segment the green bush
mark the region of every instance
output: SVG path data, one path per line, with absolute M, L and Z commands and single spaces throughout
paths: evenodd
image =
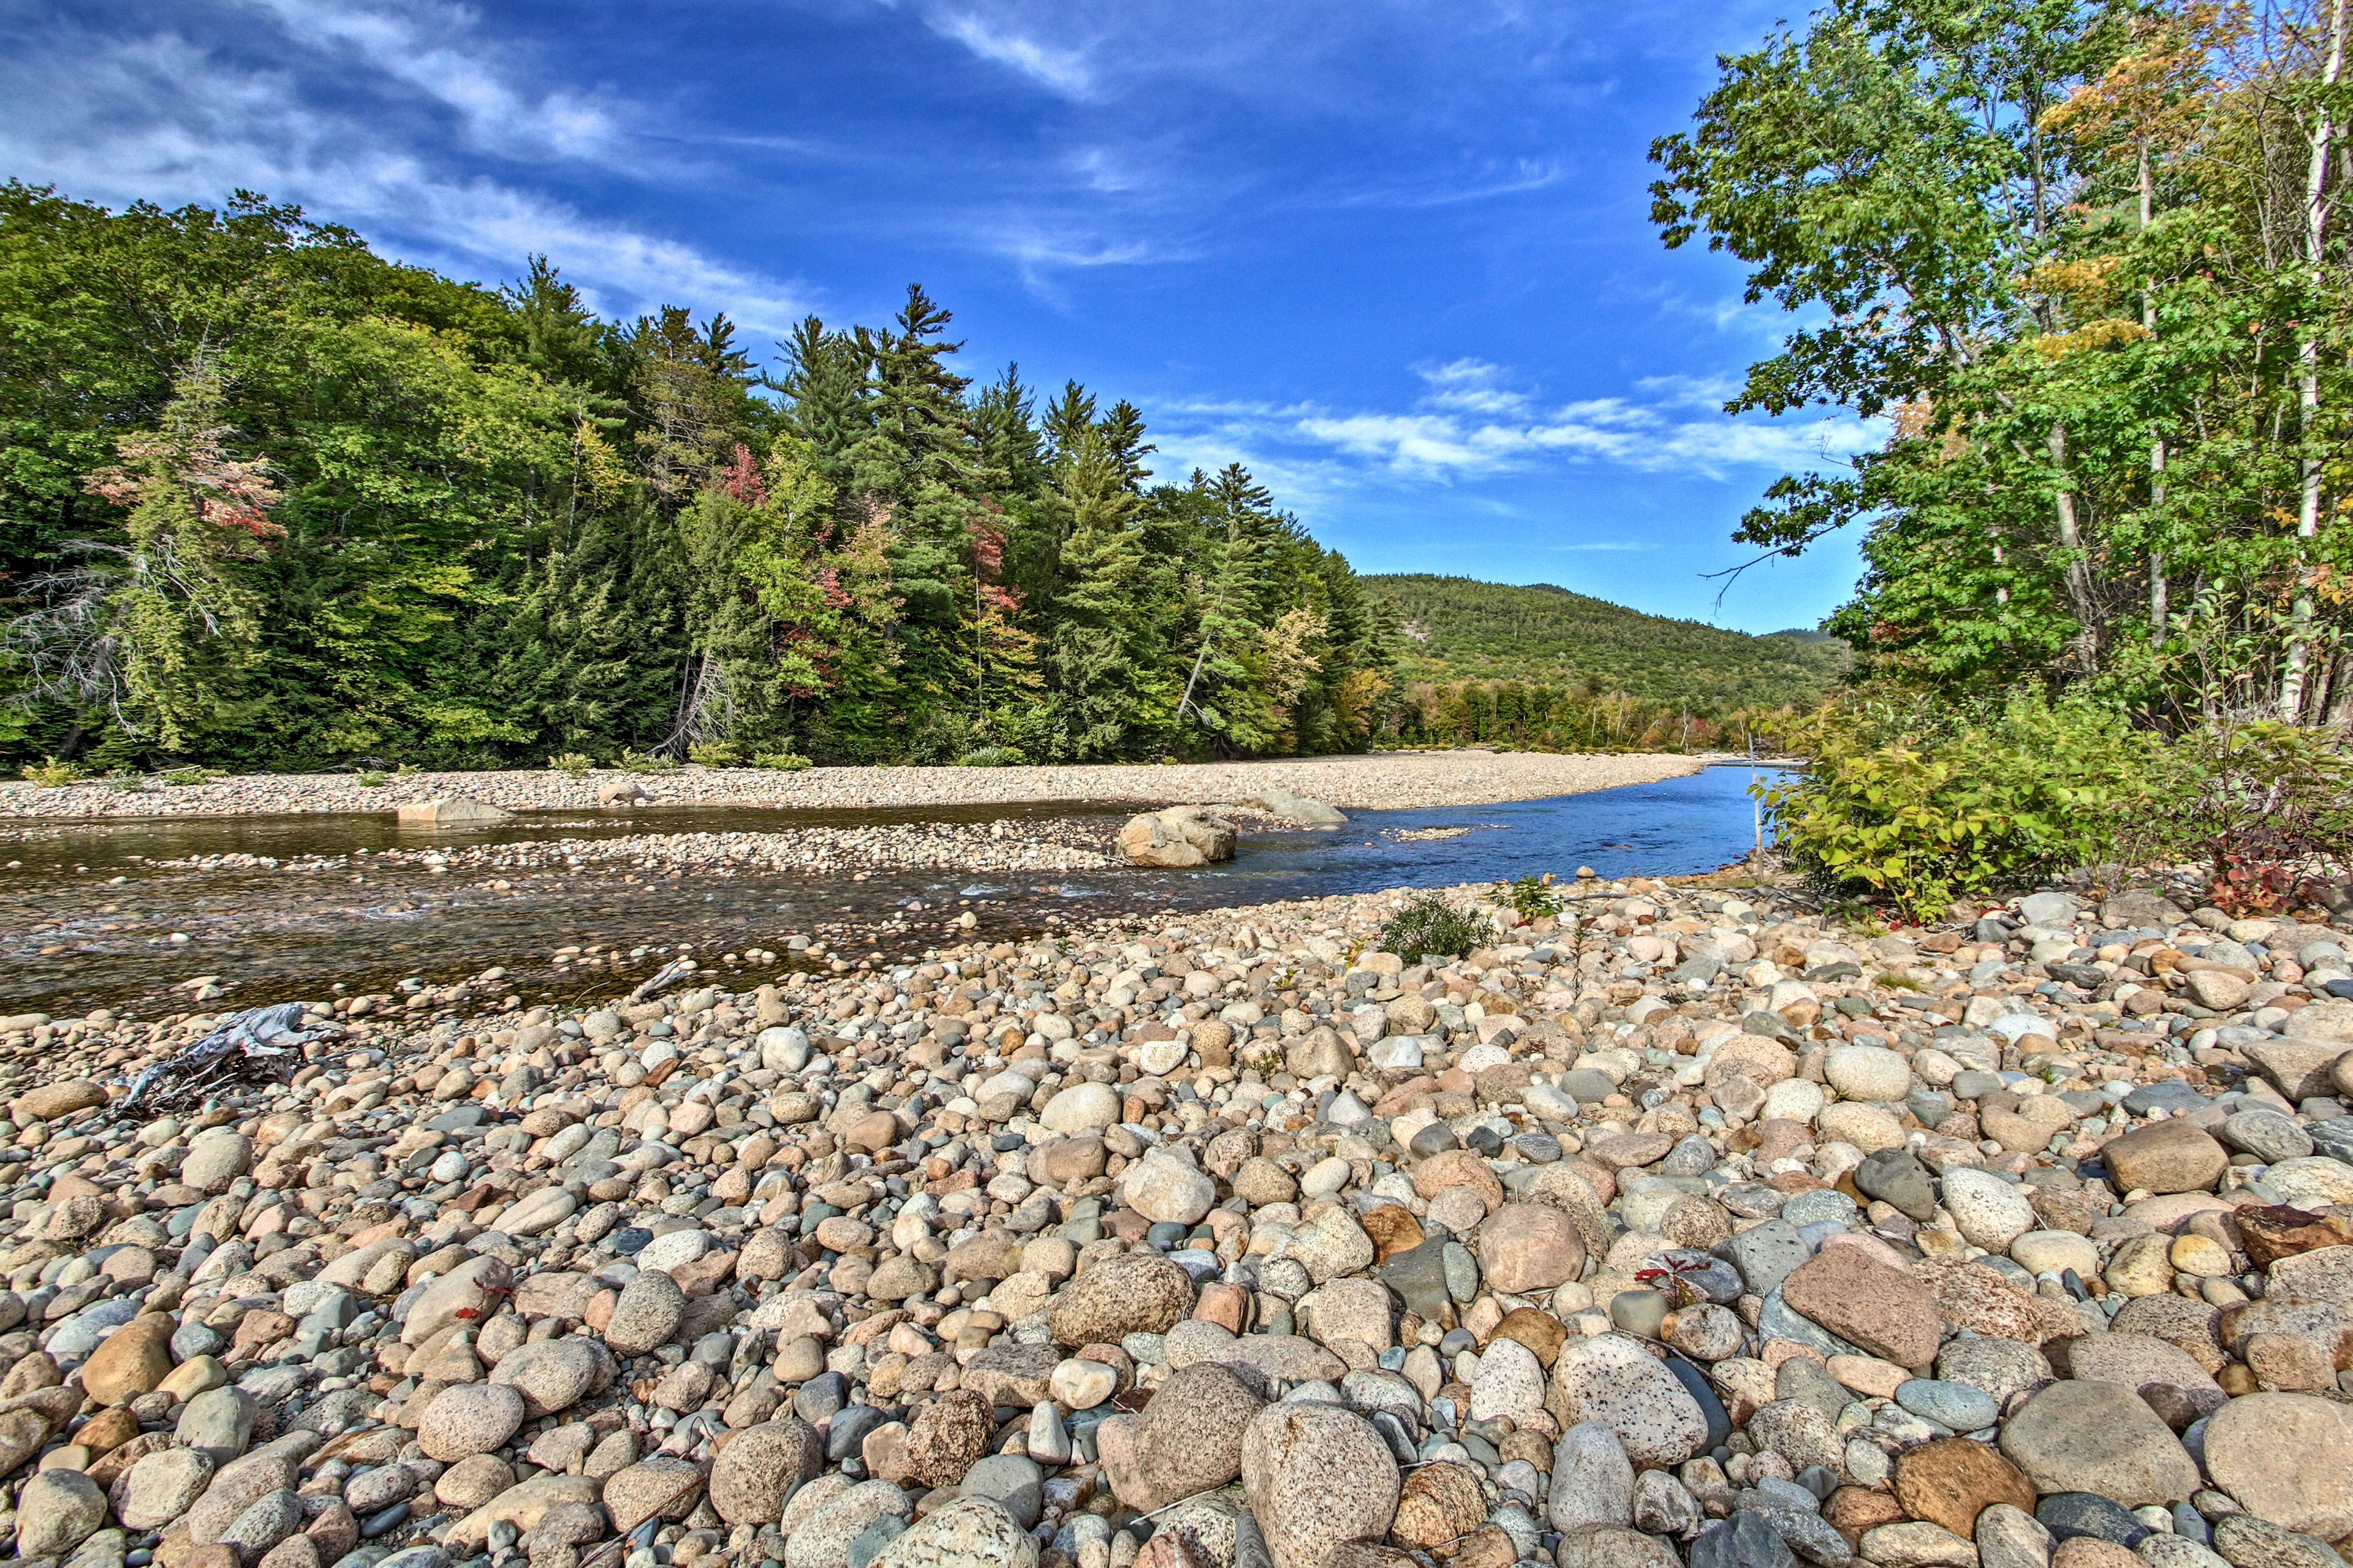
M 161 782 L 170 787 L 184 787 L 199 785 L 215 779 L 226 776 L 222 772 L 195 765 L 185 765 L 166 770 L 160 774 Z
M 733 742 L 716 741 L 694 743 L 689 747 L 689 760 L 699 765 L 719 768 L 735 767 L 741 764 L 743 758 L 742 750 Z
M 812 764 L 809 758 L 791 752 L 776 752 L 758 754 L 753 758 L 752 765 L 758 768 L 786 772 L 797 772 L 808 769 Z
M 1524 921 L 1530 921 L 1559 915 L 1563 907 L 1560 896 L 1552 885 L 1551 878 L 1548 874 L 1541 877 L 1530 874 L 1505 884 L 1504 898 Z
M 23 777 L 45 788 L 64 787 L 84 777 L 84 770 L 75 763 L 50 756 L 41 763 L 26 764 L 21 772 Z
M 375 770 L 365 770 L 356 774 L 356 783 L 363 788 L 381 788 L 387 781 L 388 775 L 383 772 Z
M 676 758 L 668 755 L 641 753 L 632 749 L 625 749 L 615 764 L 623 771 L 634 773 L 653 773 L 675 771 L 681 765 Z
M 1020 765 L 1026 763 L 1026 756 L 1017 748 L 1001 745 L 987 745 L 967 752 L 957 759 L 955 765 L 966 767 L 994 767 Z
M 596 764 L 590 756 L 576 751 L 551 755 L 547 765 L 551 770 L 564 773 L 575 779 L 584 778 L 593 770 Z
M 1492 922 L 1454 909 L 1441 897 L 1432 894 L 1418 898 L 1383 925 L 1379 949 L 1398 954 L 1410 963 L 1424 955 L 1461 957 L 1494 938 Z
M 1775 834 L 1795 865 L 1836 891 L 1884 900 L 1916 918 L 1933 918 L 1960 895 L 2005 891 L 2067 869 L 2116 858 L 2127 840 L 2158 820 L 2172 769 L 2162 738 L 2133 731 L 2122 714 L 2085 701 L 2021 695 L 1996 712 L 1942 717 L 1918 708 L 1893 710 L 1862 698 L 1826 706 L 1792 728 L 1788 742 L 1807 764 L 1798 780 L 1760 791 Z

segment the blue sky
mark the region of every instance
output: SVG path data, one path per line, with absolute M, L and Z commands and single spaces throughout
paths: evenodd
M 1648 223 L 1649 141 L 1684 123 L 1721 51 L 1748 46 L 1788 7 L 1731 0 L 1538 4 L 1182 0 L 745 0 L 448 5 L 433 0 L 12 0 L 0 7 L 1 171 L 93 200 L 214 201 L 242 185 L 358 227 L 387 253 L 495 283 L 543 250 L 610 313 L 675 302 L 729 311 L 764 346 L 802 313 L 879 323 L 916 279 L 955 311 L 973 374 L 1018 359 L 1026 378 L 1050 388 L 1068 376 L 1145 410 L 1166 474 L 1240 459 L 1359 568 L 1554 583 L 1647 609 L 1760 631 L 1813 623 L 1844 598 L 1856 571 L 1851 545 L 1752 571 L 1724 595 L 1703 574 L 1745 559 L 1729 530 L 1772 477 L 1870 445 L 1873 432 L 1836 414 L 1727 419 L 1719 405 L 1740 369 L 1784 329 L 1769 306 L 1744 306 L 1734 265 L 1697 250 L 1664 252 Z

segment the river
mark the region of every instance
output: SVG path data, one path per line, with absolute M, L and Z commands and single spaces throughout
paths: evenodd
M 1432 886 L 1591 868 L 1606 877 L 1698 872 L 1739 858 L 1754 842 L 1750 771 L 1743 765 L 1646 784 L 1494 805 L 1354 813 L 1344 829 L 1245 831 L 1234 863 L 1193 871 L 1094 870 L 1016 877 L 885 870 L 858 878 L 754 871 L 628 877 L 620 862 L 549 868 L 499 877 L 358 858 L 330 869 L 297 869 L 287 862 L 432 844 L 527 844 L 553 839 L 1002 819 L 1108 841 L 1133 806 L 1059 805 L 854 812 L 664 806 L 525 814 L 487 833 L 417 836 L 382 813 L 11 824 L 0 837 L 0 1011 L 75 1015 L 101 1005 L 147 1016 L 188 1006 L 206 980 L 207 1008 L 392 989 L 406 979 L 441 984 L 505 965 L 505 986 L 529 1001 L 610 993 L 681 952 L 744 977 L 775 969 L 724 955 L 785 948 L 793 934 L 816 935 L 839 951 L 911 952 L 964 936 L 954 921 L 969 910 L 980 935 L 1021 936 L 1127 913 L 1182 911 L 1400 886 Z M 280 866 L 158 866 L 227 856 L 274 859 Z M 562 948 L 599 950 L 586 967 Z

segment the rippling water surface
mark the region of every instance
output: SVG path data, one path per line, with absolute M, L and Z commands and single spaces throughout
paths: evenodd
M 238 854 L 285 860 L 429 843 L 452 846 L 644 834 L 1003 820 L 1068 824 L 1108 841 L 1133 806 L 1110 805 L 829 811 L 681 807 L 526 814 L 488 833 L 422 835 L 396 827 L 389 813 L 0 826 L 0 1010 L 74 1014 L 102 1004 L 150 1014 L 186 1004 L 185 982 L 214 976 L 226 994 L 212 1007 L 322 995 L 336 982 L 353 994 L 388 989 L 407 976 L 444 982 L 502 963 L 523 997 L 606 994 L 690 944 L 700 961 L 818 931 L 898 953 L 946 941 L 955 917 L 971 909 L 984 934 L 1018 934 L 1136 910 L 1181 910 L 1409 885 L 1437 885 L 1592 868 L 1606 876 L 1707 870 L 1746 853 L 1754 834 L 1749 769 L 1725 767 L 1656 784 L 1489 806 L 1352 813 L 1349 826 L 1323 832 L 1249 830 L 1234 864 L 1184 873 L 1118 868 L 1043 875 L 876 871 L 866 879 L 750 871 L 649 875 L 619 863 L 500 872 L 387 865 L 331 869 L 159 868 L 153 862 Z M 557 971 L 555 949 L 602 944 L 621 955 L 592 974 Z

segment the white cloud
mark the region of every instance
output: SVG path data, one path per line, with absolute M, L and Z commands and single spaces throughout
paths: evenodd
M 19 32 L 15 48 L 0 49 L 0 91 L 37 111 L 0 118 L 0 159 L 19 177 L 55 184 L 67 195 L 117 205 L 135 200 L 216 204 L 239 187 L 301 205 L 314 216 L 352 225 L 401 258 L 493 281 L 520 275 L 526 254 L 542 250 L 604 310 L 626 316 L 668 301 L 727 311 L 754 337 L 781 335 L 808 306 L 799 288 L 729 264 L 686 242 L 628 223 L 591 216 L 559 197 L 495 177 L 476 159 L 451 159 L 415 117 L 455 111 L 472 139 L 502 140 L 517 122 L 547 114 L 541 141 L 518 140 L 532 156 L 586 159 L 622 173 L 632 158 L 626 128 L 597 111 L 568 110 L 565 94 L 537 91 L 466 32 L 471 15 L 444 8 L 426 13 L 438 45 L 408 21 L 359 6 L 255 0 L 264 22 L 287 27 L 278 57 L 292 49 L 301 66 L 257 66 L 216 43 L 166 26 L 125 37 L 60 23 Z M 340 92 L 305 91 L 301 79 L 327 48 Z
M 1055 92 L 1068 98 L 1084 100 L 1093 95 L 1095 82 L 1082 52 L 1043 45 L 1018 31 L 998 26 L 970 10 L 932 15 L 927 20 L 934 30 L 966 47 L 978 58 L 1008 68 Z
M 1311 492 L 1444 486 L 1556 467 L 1591 465 L 1640 473 L 1674 473 L 1722 479 L 1737 470 L 1784 471 L 1837 466 L 1884 441 L 1884 425 L 1838 415 L 1819 418 L 1724 416 L 1722 382 L 1709 378 L 1656 377 L 1636 383 L 1637 396 L 1604 396 L 1546 407 L 1511 386 L 1512 372 L 1477 358 L 1463 358 L 1418 370 L 1430 392 L 1406 410 L 1342 410 L 1316 405 L 1198 401 L 1159 405 L 1155 419 L 1201 439 L 1257 470 L 1282 463 L 1311 477 Z M 1577 548 L 1643 550 L 1647 545 L 1599 543 Z

